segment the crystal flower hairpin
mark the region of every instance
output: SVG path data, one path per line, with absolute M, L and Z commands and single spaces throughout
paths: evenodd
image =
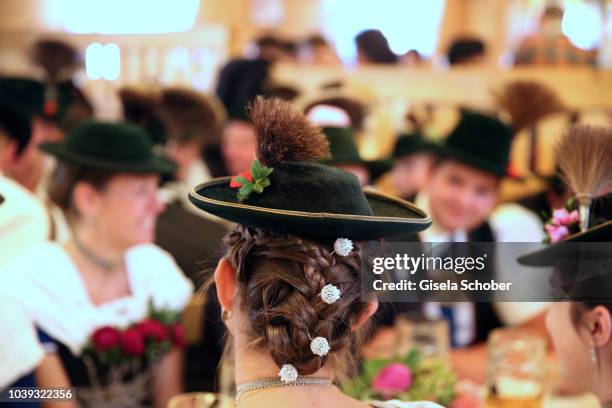
M 324 302 L 328 304 L 332 304 L 339 300 L 341 295 L 341 291 L 334 285 L 330 284 L 326 284 L 321 290 L 320 295 L 323 301 Z
M 350 239 L 344 238 L 337 238 L 334 243 L 334 252 L 341 256 L 347 256 L 352 252 L 353 248 L 354 248 L 353 243 Z

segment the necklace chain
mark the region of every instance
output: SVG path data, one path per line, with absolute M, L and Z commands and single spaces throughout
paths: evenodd
M 283 382 L 280 378 L 263 378 L 243 383 L 237 386 L 236 391 L 236 405 L 240 398 L 244 393 L 257 390 L 275 388 L 297 386 L 327 386 L 332 385 L 332 381 L 328 378 L 298 376 L 298 377 L 295 381 L 287 383 Z
M 77 249 L 88 259 L 99 267 L 107 271 L 111 271 L 117 268 L 121 265 L 123 261 L 122 259 L 115 261 L 110 261 L 103 259 L 95 254 L 83 245 L 78 238 L 74 235 L 73 240 Z

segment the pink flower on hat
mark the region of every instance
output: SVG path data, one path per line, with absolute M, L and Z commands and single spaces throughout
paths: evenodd
M 570 212 L 565 208 L 554 210 L 553 215 L 551 222 L 555 225 L 561 226 L 562 225 L 570 225 L 579 221 L 579 214 L 577 210 Z
M 562 240 L 569 235 L 569 229 L 564 225 L 560 225 L 548 224 L 544 227 L 549 236 L 552 243 L 558 242 Z

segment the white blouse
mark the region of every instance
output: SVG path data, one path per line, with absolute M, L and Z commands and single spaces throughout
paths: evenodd
M 66 251 L 59 244 L 47 242 L 31 246 L 10 262 L 0 272 L 0 279 L 6 284 L 0 285 L 0 296 L 10 296 L 21 302 L 35 323 L 50 336 L 66 345 L 75 355 L 79 355 L 83 347 L 94 330 L 105 325 L 124 327 L 142 320 L 147 316 L 149 301 L 157 308 L 164 308 L 181 311 L 189 300 L 193 292 L 193 284 L 181 271 L 170 254 L 153 244 L 146 244 L 135 246 L 126 252 L 125 262 L 131 294 L 100 305 L 94 305 L 91 301 L 79 272 Z

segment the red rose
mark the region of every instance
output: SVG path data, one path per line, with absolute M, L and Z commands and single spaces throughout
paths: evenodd
M 134 356 L 138 356 L 143 355 L 145 350 L 145 346 L 144 339 L 139 329 L 135 327 L 125 330 L 121 337 L 121 345 L 123 350 L 126 354 Z
M 93 333 L 92 337 L 92 341 L 95 347 L 100 351 L 105 351 L 120 345 L 121 341 L 121 336 L 120 332 L 116 328 L 105 326 L 98 329 Z
M 144 338 L 151 338 L 156 341 L 160 342 L 166 339 L 166 331 L 163 325 L 159 322 L 153 319 L 147 319 L 140 323 L 136 326 L 139 331 Z
M 185 348 L 187 344 L 186 338 L 186 334 L 183 326 L 179 323 L 167 327 L 168 328 L 169 333 L 174 345 L 179 348 Z
M 241 176 L 248 180 L 249 182 L 253 182 L 253 178 L 249 170 L 241 173 L 237 176 L 232 177 L 231 180 L 230 184 L 230 188 L 237 188 L 242 187 L 242 183 L 237 180 L 237 178 Z

